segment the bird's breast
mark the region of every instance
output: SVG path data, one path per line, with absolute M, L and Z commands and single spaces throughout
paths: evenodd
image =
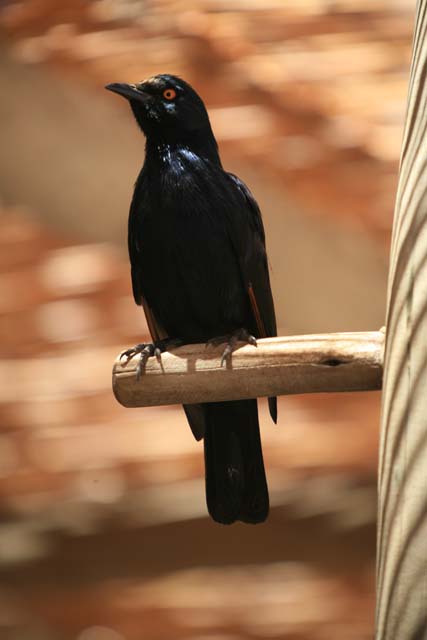
M 142 288 L 153 309 L 157 309 L 163 323 L 181 334 L 188 331 L 194 332 L 198 326 L 206 335 L 216 333 L 238 324 L 246 306 L 240 271 L 229 235 L 229 206 L 224 195 L 224 185 L 218 183 L 218 175 L 213 176 L 198 165 L 189 167 L 183 159 L 168 163 L 155 182 L 148 184 L 143 198 L 144 204 L 138 227 L 138 243 L 141 247 L 139 264 Z

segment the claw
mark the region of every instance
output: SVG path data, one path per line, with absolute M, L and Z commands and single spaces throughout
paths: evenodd
M 138 382 L 141 377 L 142 373 L 145 368 L 146 363 L 149 358 L 154 355 L 156 349 L 153 344 L 146 344 L 142 350 L 141 349 L 139 361 L 136 370 L 136 378 Z
M 225 348 L 222 355 L 221 360 L 221 367 L 223 367 L 228 357 L 232 352 L 233 351 L 234 343 L 232 344 L 228 343 Z
M 253 335 L 249 334 L 247 330 L 243 328 L 241 328 L 226 336 L 221 336 L 212 338 L 207 341 L 206 346 L 219 346 L 220 344 L 227 343 L 222 354 L 220 364 L 222 368 L 227 359 L 234 351 L 238 342 L 245 342 L 256 347 L 257 345 L 257 340 Z
M 139 354 L 139 360 L 136 369 L 136 379 L 139 381 L 144 370 L 147 360 L 154 355 L 161 364 L 161 354 L 170 347 L 182 344 L 182 340 L 178 339 L 168 339 L 161 340 L 155 343 L 140 343 L 131 348 L 123 351 L 119 357 L 119 361 L 126 357 L 126 361 L 122 362 L 122 367 L 126 367 L 130 360 Z
M 120 355 L 119 358 L 121 361 L 125 356 L 126 360 L 122 365 L 123 367 L 127 366 L 127 365 L 132 358 L 143 351 L 147 345 L 144 343 L 139 343 L 133 347 L 123 351 Z
M 142 353 L 141 356 L 138 362 L 136 369 L 136 379 L 138 383 L 140 379 L 142 374 L 142 371 L 145 366 L 145 362 L 143 358 Z

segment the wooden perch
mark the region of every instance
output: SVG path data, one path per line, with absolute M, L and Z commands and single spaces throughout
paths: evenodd
M 382 384 L 382 370 L 384 331 L 370 332 L 323 334 L 282 337 L 258 340 L 258 348 L 247 344 L 236 350 L 225 366 L 221 368 L 220 361 L 224 346 L 187 345 L 162 354 L 160 363 L 154 356 L 148 360 L 142 377 L 138 382 L 136 376 L 137 356 L 125 366 L 118 358 L 113 369 L 113 389 L 117 400 L 126 407 L 131 407 L 221 401 L 267 396 L 321 392 L 359 391 L 380 389 Z

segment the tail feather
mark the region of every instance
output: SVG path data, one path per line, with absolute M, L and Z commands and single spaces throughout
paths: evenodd
M 237 520 L 249 523 L 259 523 L 266 520 L 269 509 L 269 500 L 261 446 L 256 399 L 239 401 L 204 404 L 205 420 L 204 446 L 205 450 L 206 484 L 206 495 L 208 510 L 213 519 L 224 524 L 230 524 Z

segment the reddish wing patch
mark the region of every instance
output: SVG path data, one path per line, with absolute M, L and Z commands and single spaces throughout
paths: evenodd
M 145 316 L 152 340 L 156 342 L 164 338 L 168 337 L 156 321 L 153 313 L 146 300 L 141 295 L 141 303 L 144 310 Z
M 259 334 L 259 337 L 263 338 L 267 336 L 265 328 L 258 306 L 253 288 L 251 283 L 249 283 L 248 288 L 248 293 L 252 309 L 255 319 Z

